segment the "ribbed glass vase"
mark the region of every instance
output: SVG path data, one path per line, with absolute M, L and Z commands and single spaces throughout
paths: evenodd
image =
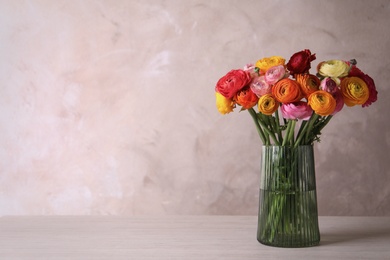
M 259 207 L 257 240 L 261 243 L 270 246 L 283 247 L 306 247 L 318 245 L 320 240 L 318 221 L 314 153 L 312 145 L 306 145 L 297 147 L 281 146 L 262 146 L 262 156 Z

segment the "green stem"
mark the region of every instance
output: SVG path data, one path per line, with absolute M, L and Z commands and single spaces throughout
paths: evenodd
M 273 120 L 273 116 L 261 114 L 261 118 L 263 119 L 262 121 L 264 122 L 267 127 L 268 130 L 275 135 L 275 130 Z
M 294 130 L 296 121 L 291 119 L 289 119 L 287 124 L 286 135 L 283 141 L 282 146 L 285 146 L 291 142 L 291 138 L 292 140 L 294 137 Z
M 275 113 L 275 118 L 274 118 L 276 122 L 276 128 L 279 139 L 279 142 L 283 142 L 283 138 L 280 125 L 280 120 L 278 110 L 276 110 Z
M 312 134 L 311 132 L 313 128 L 313 126 L 315 122 L 320 116 L 314 112 L 313 113 L 309 121 L 308 125 L 308 129 L 306 130 L 305 137 L 305 144 L 309 144 L 313 141 L 309 138 L 310 133 Z
M 269 242 L 272 242 L 274 239 L 276 234 L 276 230 L 280 229 L 279 228 L 271 224 L 275 222 L 278 227 L 280 224 L 284 209 L 284 208 L 286 201 L 286 194 L 282 193 L 279 194 L 275 195 L 275 198 L 271 197 L 267 197 L 268 200 L 271 205 L 270 210 L 270 214 L 266 225 L 269 229 L 270 230 L 265 229 L 264 231 L 266 232 L 270 232 L 270 237 Z
M 278 145 L 279 147 L 280 144 L 275 135 L 267 126 L 262 120 L 258 120 L 259 124 L 262 126 L 264 131 L 270 136 L 271 136 L 272 140 L 274 141 L 275 145 Z
M 300 145 L 300 143 L 303 138 L 304 137 L 306 136 L 306 132 L 309 125 L 306 120 L 305 122 L 304 120 L 305 124 L 304 126 L 301 131 L 301 128 L 298 134 L 294 147 L 298 147 L 296 146 Z M 302 125 L 301 126 L 302 128 Z
M 262 121 L 264 126 L 265 125 L 271 132 L 272 130 L 272 124 L 271 126 L 269 116 L 265 115 L 261 113 L 258 113 L 258 117 L 260 120 L 261 123 Z
M 292 120 L 292 121 L 291 125 L 292 124 L 290 128 L 290 132 L 288 137 L 288 141 L 292 146 L 294 142 L 294 140 L 295 127 L 297 120 Z
M 263 131 L 262 130 L 258 120 L 257 114 L 253 108 L 249 108 L 248 111 L 252 117 L 252 118 L 254 122 L 258 133 L 263 143 L 263 144 L 267 144 L 267 139 Z
M 324 121 L 323 121 L 321 126 L 319 128 L 319 132 L 327 125 L 332 118 L 334 116 L 330 115 L 329 116 L 328 115 Z
M 276 135 L 278 132 L 278 127 L 275 120 L 275 117 L 271 116 L 270 117 L 270 125 L 273 133 L 275 133 L 275 137 L 276 137 L 279 143 L 280 143 L 280 136 Z
M 300 128 L 297 135 L 297 140 L 298 138 L 301 134 L 308 121 L 306 120 L 304 121 L 302 121 L 300 127 Z

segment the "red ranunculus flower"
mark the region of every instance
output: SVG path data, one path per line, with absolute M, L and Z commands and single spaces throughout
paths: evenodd
M 350 68 L 348 76 L 360 77 L 364 75 L 364 73 L 358 68 L 354 65 L 351 66 L 350 62 L 347 62 L 348 65 L 350 65 Z
M 291 57 L 289 61 L 286 66 L 292 75 L 297 74 L 308 73 L 308 72 L 311 67 L 311 61 L 315 60 L 316 58 L 315 54 L 311 54 L 311 50 L 306 49 L 305 50 L 298 52 L 291 56 Z
M 250 83 L 251 79 L 250 73 L 248 71 L 244 71 L 244 70 L 239 69 L 237 70 L 232 70 L 229 72 L 218 81 L 215 88 L 215 91 L 219 93 L 225 97 L 229 99 L 233 98 L 236 94 L 237 92 Z
M 367 101 L 361 106 L 363 107 L 367 107 L 371 105 L 373 103 L 377 101 L 377 97 L 378 91 L 377 93 L 376 87 L 374 81 L 371 77 L 366 74 L 365 75 L 361 77 L 365 83 L 366 83 L 369 90 L 369 97 Z

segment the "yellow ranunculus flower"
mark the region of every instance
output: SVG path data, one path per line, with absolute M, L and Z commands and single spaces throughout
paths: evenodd
M 283 57 L 279 56 L 271 56 L 273 57 L 268 57 L 261 59 L 256 62 L 255 66 L 260 69 L 260 73 L 263 74 L 270 68 L 276 66 L 281 65 L 285 65 L 285 60 Z
M 317 68 L 318 72 L 321 76 L 333 78 L 331 79 L 335 80 L 338 84 L 339 82 L 339 78 L 347 76 L 349 71 L 349 65 L 345 62 L 341 60 L 328 60 L 330 61 L 321 62 L 318 66 Z
M 258 110 L 262 113 L 266 115 L 271 115 L 278 109 L 279 105 L 279 104 L 271 94 L 266 94 L 262 96 L 261 96 L 258 102 Z
M 336 107 L 336 101 L 334 97 L 328 92 L 321 90 L 319 90 L 309 95 L 308 99 L 308 103 L 313 110 L 314 110 L 316 114 L 323 116 L 331 115 L 334 111 Z
M 342 80 L 340 85 L 342 96 L 343 94 L 345 104 L 348 106 L 361 105 L 365 103 L 368 100 L 369 96 L 369 90 L 366 83 L 360 78 L 358 77 L 347 77 Z
M 232 112 L 235 107 L 235 102 L 231 99 L 229 99 L 220 94 L 221 93 L 216 92 L 216 106 L 218 110 L 221 114 L 226 114 Z

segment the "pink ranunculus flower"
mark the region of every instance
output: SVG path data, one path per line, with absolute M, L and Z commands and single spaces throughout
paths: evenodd
M 282 104 L 281 109 L 281 111 L 283 118 L 288 119 L 296 119 L 309 120 L 313 112 L 312 108 L 306 103 L 308 102 L 301 101 L 297 101 L 299 102 L 288 103 Z
M 332 92 L 332 96 L 335 98 L 336 102 L 336 107 L 334 111 L 331 115 L 334 115 L 340 111 L 341 111 L 344 106 L 344 101 L 343 96 L 340 90 L 337 89 L 333 94 Z
M 263 95 L 271 93 L 272 90 L 272 86 L 267 83 L 264 76 L 260 76 L 253 79 L 250 85 L 250 87 L 253 93 L 254 93 L 259 97 L 263 96 Z
M 339 90 L 337 84 L 332 78 L 327 77 L 323 79 L 320 84 L 320 89 L 330 93 L 332 94 Z
M 265 80 L 268 84 L 272 85 L 274 84 L 281 79 L 285 77 L 286 71 L 284 66 L 282 65 L 277 65 L 279 66 L 274 66 L 268 69 L 265 74 Z
M 252 78 L 254 78 L 258 76 L 258 72 L 257 74 L 255 67 L 256 69 L 255 65 L 251 64 L 248 64 L 244 66 L 243 70 L 249 72 Z

